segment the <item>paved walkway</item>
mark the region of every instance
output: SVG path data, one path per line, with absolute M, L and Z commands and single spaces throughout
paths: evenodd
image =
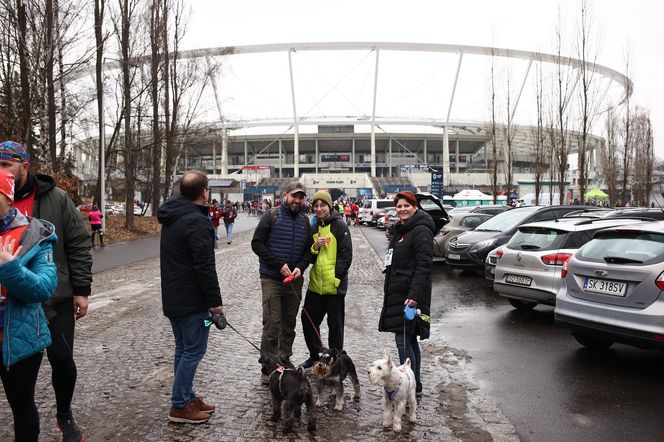
M 230 329 L 211 331 L 208 353 L 199 368 L 196 383 L 197 391 L 219 407 L 209 422 L 198 426 L 172 424 L 167 421 L 172 373 L 172 334 L 167 319 L 162 315 L 158 258 L 95 274 L 90 314 L 78 323 L 75 350 L 79 373 L 73 411 L 88 441 L 243 440 L 437 440 L 517 440 L 513 428 L 490 399 L 480 395 L 469 368 L 469 359 L 463 351 L 448 348 L 442 340 L 441 324 L 433 323 L 431 340 L 423 342 L 423 370 L 424 396 L 418 407 L 418 422 L 414 425 L 405 423 L 402 436 L 383 430 L 381 424 L 381 387 L 369 384 L 365 370 L 373 360 L 381 357 L 386 350 L 396 354 L 393 334 L 376 332 L 382 300 L 382 265 L 359 229 L 353 229 L 354 256 L 346 305 L 346 349 L 355 362 L 360 376 L 362 396 L 358 404 L 349 399 L 353 389 L 347 386 L 347 408 L 342 412 L 333 411 L 330 404 L 317 412 L 318 432 L 310 437 L 304 425 L 297 427 L 294 434 L 284 436 L 280 426 L 268 421 L 271 412 L 269 390 L 261 385 L 257 351 Z M 217 252 L 217 267 L 229 322 L 255 343 L 259 343 L 261 326 L 258 262 L 250 247 L 251 231 L 237 235 L 231 246 L 224 244 Z M 49 384 L 50 368 L 46 360 L 42 365 L 36 396 L 41 415 L 42 440 L 54 441 L 62 437 L 54 427 L 55 407 L 53 392 Z M 0 440 L 10 440 L 13 434 L 9 407 L 0 394 Z M 299 362 L 307 358 L 299 318 L 293 360 Z M 323 326 L 323 340 L 328 340 Z

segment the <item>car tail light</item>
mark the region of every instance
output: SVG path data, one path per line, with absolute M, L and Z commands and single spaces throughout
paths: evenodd
M 660 342 L 664 342 L 664 335 L 657 334 L 653 334 L 652 337 L 655 340 Z
M 373 214 L 373 210 L 370 210 L 369 213 L 370 216 L 374 215 Z
M 565 278 L 568 272 L 569 263 L 569 259 L 565 261 L 564 260 L 563 266 L 561 272 L 561 278 Z
M 545 264 L 550 265 L 558 265 L 558 266 L 562 265 L 569 260 L 572 254 L 566 253 L 555 253 L 542 256 L 541 259 Z
M 660 290 L 664 290 L 664 272 L 662 272 L 658 277 L 655 282 L 657 286 Z
M 503 254 L 503 252 L 502 248 L 499 248 L 496 253 L 497 259 L 498 259 L 502 258 Z

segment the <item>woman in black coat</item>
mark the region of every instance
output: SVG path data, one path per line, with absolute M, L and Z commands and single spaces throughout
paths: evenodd
M 379 323 L 379 331 L 394 332 L 401 364 L 409 357 L 417 384 L 417 395 L 421 397 L 422 387 L 420 374 L 421 354 L 418 339 L 427 339 L 429 335 L 429 323 L 418 315 L 412 320 L 406 320 L 404 313 L 404 305 L 415 306 L 427 319 L 430 314 L 430 306 L 432 282 L 431 278 L 433 254 L 433 236 L 436 228 L 432 217 L 423 210 L 418 210 L 417 200 L 411 191 L 398 193 L 394 200 L 399 221 L 395 227 L 385 260 L 384 300 Z

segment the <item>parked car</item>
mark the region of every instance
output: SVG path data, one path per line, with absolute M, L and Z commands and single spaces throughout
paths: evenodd
M 379 219 L 384 218 L 385 214 L 390 210 L 395 208 L 392 206 L 390 207 L 381 208 L 373 210 L 373 215 L 372 215 L 368 224 L 374 226 L 378 227 L 378 223 L 377 225 Z
M 426 211 L 433 219 L 435 224 L 436 232 L 440 231 L 449 221 L 449 216 L 443 206 L 440 199 L 436 196 L 427 192 L 417 192 L 415 195 L 418 202 L 418 209 Z M 393 223 L 391 223 L 386 232 L 386 236 L 389 240 L 394 230 L 394 226 L 398 220 L 395 210 L 395 219 Z
M 487 254 L 487 258 L 485 260 L 485 271 L 484 275 L 486 280 L 493 282 L 495 278 L 495 270 L 497 262 L 497 252 L 500 247 L 496 247 L 496 248 L 492 250 Z
M 451 238 L 465 231 L 473 229 L 494 215 L 470 212 L 465 213 L 458 213 L 450 216 L 450 222 L 444 226 L 434 238 L 434 260 L 444 261 L 448 243 Z
M 555 313 L 556 324 L 572 329 L 572 334 L 580 344 L 592 349 L 604 349 L 616 342 L 644 348 L 664 349 L 664 221 L 655 221 L 622 226 L 600 231 L 567 262 L 561 273 L 565 283 L 557 294 Z
M 377 227 L 381 229 L 385 230 L 389 227 L 390 223 L 390 220 L 397 220 L 396 211 L 397 210 L 393 208 L 389 210 L 384 214 L 384 215 L 377 220 Z
M 498 294 L 507 298 L 511 305 L 519 311 L 529 311 L 539 304 L 556 305 L 556 295 L 564 281 L 560 276 L 563 266 L 579 248 L 592 239 L 593 234 L 601 229 L 635 223 L 639 220 L 592 218 L 562 218 L 558 220 L 526 224 L 518 227 L 517 231 L 507 244 L 498 248 L 496 254 L 497 262 L 493 287 Z
M 373 215 L 374 211 L 380 208 L 384 208 L 393 207 L 394 203 L 392 199 L 369 199 L 365 200 L 359 210 L 358 217 L 358 222 L 366 224 L 370 222 Z
M 499 214 L 512 208 L 506 205 L 476 205 L 474 206 L 462 206 L 454 208 L 449 213 L 450 216 L 460 213 L 482 213 L 494 215 Z
M 647 208 L 635 207 L 633 208 L 622 208 L 614 210 L 607 214 L 606 217 L 618 217 L 643 218 L 647 218 L 655 220 L 664 220 L 664 210 L 657 208 Z
M 485 260 L 489 251 L 508 242 L 519 226 L 528 223 L 540 221 L 546 221 L 560 218 L 566 213 L 583 208 L 583 206 L 530 206 L 512 209 L 494 216 L 478 226 L 473 230 L 464 232 L 450 239 L 445 256 L 447 264 L 456 268 L 465 268 L 484 273 Z

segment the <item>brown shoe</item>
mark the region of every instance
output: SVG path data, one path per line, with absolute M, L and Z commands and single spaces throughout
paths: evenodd
M 209 420 L 210 415 L 201 411 L 194 406 L 194 402 L 192 401 L 187 404 L 184 408 L 180 409 L 176 409 L 171 406 L 168 416 L 168 418 L 171 422 L 182 423 L 198 424 L 203 423 Z
M 196 396 L 195 400 L 193 402 L 194 406 L 200 411 L 204 413 L 210 414 L 214 413 L 216 408 L 215 405 L 205 403 L 202 397 L 200 396 Z

